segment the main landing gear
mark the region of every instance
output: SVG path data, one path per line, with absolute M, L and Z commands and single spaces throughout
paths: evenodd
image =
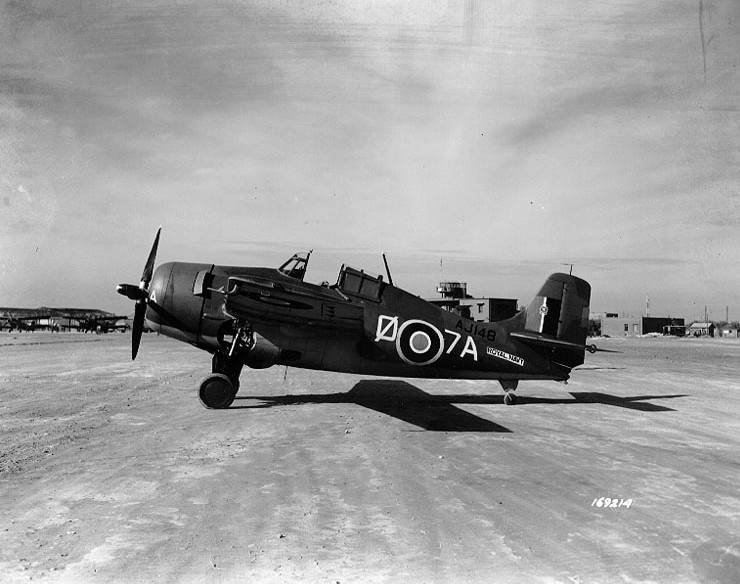
M 518 380 L 499 380 L 500 383 L 505 392 L 503 402 L 506 405 L 515 405 L 517 402 L 517 397 L 514 392 L 518 385 Z
M 213 409 L 224 409 L 229 407 L 233 402 L 238 390 L 228 376 L 223 374 L 218 373 L 207 376 L 201 383 L 199 390 L 199 395 L 201 402 L 206 408 Z
M 244 359 L 255 343 L 252 327 L 246 322 L 229 321 L 223 333 L 218 335 L 222 347 L 214 353 L 212 360 L 212 374 L 208 376 L 201 382 L 199 390 L 199 397 L 204 407 L 211 409 L 225 409 L 232 405 L 240 386 L 239 377 L 244 364 Z M 225 338 L 230 335 L 234 335 L 231 340 Z

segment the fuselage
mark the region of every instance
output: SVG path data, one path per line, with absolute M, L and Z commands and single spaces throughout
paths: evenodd
M 507 321 L 487 323 L 476 322 L 440 308 L 399 288 L 352 268 L 343 268 L 335 286 L 314 285 L 271 268 L 251 268 L 193 263 L 171 262 L 157 267 L 150 285 L 146 320 L 149 328 L 212 353 L 222 349 L 234 322 L 248 322 L 254 331 L 257 347 L 272 357 L 264 363 L 369 375 L 427 378 L 520 380 L 525 379 L 568 379 L 571 367 L 557 363 L 546 348 L 519 341 L 509 333 L 525 328 L 526 314 L 524 310 Z

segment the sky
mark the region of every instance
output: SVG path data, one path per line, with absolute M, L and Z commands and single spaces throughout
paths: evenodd
M 740 4 L 736 0 L 486 1 L 321 1 L 0 0 L 0 306 L 96 307 L 127 315 L 133 306 L 114 292 L 118 282 L 137 283 L 158 226 L 163 225 L 158 261 L 199 261 L 244 266 L 279 265 L 294 252 L 314 249 L 306 280 L 334 281 L 341 263 L 383 274 L 382 252 L 386 252 L 395 284 L 422 296 L 433 296 L 439 280 L 464 280 L 475 295 L 514 297 L 526 305 L 550 272 L 572 271 L 592 284 L 592 310 L 642 315 L 649 295 L 651 315 L 703 319 L 705 305 L 711 318 L 740 320 Z

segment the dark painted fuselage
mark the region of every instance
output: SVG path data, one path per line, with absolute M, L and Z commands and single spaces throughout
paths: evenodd
M 176 262 L 161 265 L 155 272 L 149 290 L 146 318 L 150 328 L 213 353 L 224 347 L 224 336 L 235 322 L 249 322 L 255 333 L 256 349 L 269 357 L 250 366 L 288 365 L 294 367 L 383 376 L 441 378 L 517 380 L 522 379 L 567 379 L 571 368 L 583 362 L 583 350 L 554 348 L 541 340 L 542 335 L 564 345 L 584 344 L 579 327 L 574 336 L 564 327 L 568 289 L 579 288 L 579 293 L 585 296 L 586 316 L 590 289 L 585 281 L 559 273 L 549 277 L 554 293 L 546 292 L 547 285 L 532 305 L 509 320 L 496 323 L 475 322 L 439 308 L 403 290 L 351 268 L 342 269 L 336 286 L 319 286 L 288 275 L 277 269 L 236 267 Z M 547 305 L 554 306 L 556 299 L 561 321 L 556 315 L 553 333 L 547 336 Z M 572 309 L 580 321 L 583 300 Z M 556 339 L 570 334 L 569 343 Z M 518 332 L 525 340 L 511 335 Z

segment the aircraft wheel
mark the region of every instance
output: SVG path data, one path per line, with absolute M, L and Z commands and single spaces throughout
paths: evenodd
M 236 390 L 230 379 L 225 374 L 212 374 L 207 377 L 201 382 L 199 390 L 199 396 L 202 404 L 209 409 L 223 409 L 227 408 L 233 403 L 236 394 Z
M 512 405 L 516 404 L 517 400 L 517 395 L 512 392 L 506 392 L 503 400 L 505 405 Z
M 224 351 L 218 351 L 213 355 L 212 362 L 212 373 L 219 373 L 227 376 L 231 382 L 234 389 L 234 394 L 238 393 L 240 386 L 239 376 L 242 368 L 242 363 L 237 361 L 231 360 Z

